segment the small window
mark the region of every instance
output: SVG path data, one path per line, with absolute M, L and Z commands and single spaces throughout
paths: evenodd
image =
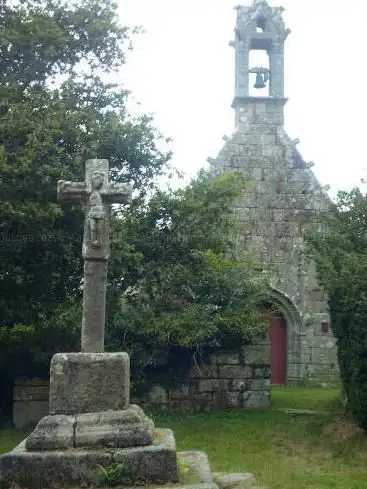
M 257 18 L 256 23 L 256 31 L 260 33 L 264 32 L 266 27 L 266 19 L 263 17 L 261 16 Z

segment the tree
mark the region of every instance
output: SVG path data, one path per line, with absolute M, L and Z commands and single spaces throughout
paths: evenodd
M 133 184 L 135 197 L 142 200 L 154 185 L 155 178 L 165 171 L 171 154 L 162 149 L 163 137 L 155 130 L 151 117 L 131 118 L 125 106 L 129 93 L 120 86 L 108 83 L 108 76 L 124 63 L 128 43 L 135 30 L 120 26 L 116 4 L 110 0 L 20 0 L 16 3 L 3 1 L 0 7 L 0 207 L 1 214 L 0 231 L 0 383 L 4 386 L 12 377 L 39 372 L 45 366 L 44 355 L 58 348 L 67 349 L 74 345 L 80 320 L 77 312 L 82 272 L 81 246 L 84 216 L 82 206 L 59 207 L 56 198 L 56 186 L 59 179 L 84 180 L 84 160 L 91 158 L 109 158 L 112 179 L 116 182 L 128 182 Z M 74 321 L 72 328 L 65 328 Z M 30 369 L 31 358 L 34 369 Z
M 243 231 L 236 224 L 233 208 L 233 200 L 242 195 L 245 184 L 244 175 L 238 172 L 227 172 L 215 177 L 207 172 L 200 172 L 197 178 L 184 188 L 173 192 L 158 191 L 149 202 L 123 212 L 119 224 L 119 260 L 113 261 L 110 273 L 110 298 L 115 297 L 115 304 L 110 310 L 107 341 L 112 350 L 128 350 L 132 355 L 135 382 L 144 369 L 149 372 L 151 379 L 158 365 L 171 380 L 180 370 L 182 375 L 193 357 L 203 356 L 213 348 L 239 348 L 263 332 L 265 326 L 258 306 L 265 296 L 266 276 L 260 273 L 258 265 L 249 255 L 241 253 L 237 246 L 238 233 Z
M 320 283 L 328 294 L 332 329 L 337 341 L 339 366 L 343 388 L 347 397 L 347 408 L 357 419 L 361 427 L 367 432 L 367 274 L 367 196 L 360 189 L 356 188 L 349 192 L 339 192 L 337 202 L 332 208 L 324 233 L 312 234 L 309 238 L 309 250 L 316 262 Z
M 32 325 L 42 317 L 52 315 L 56 304 L 62 303 L 65 298 L 80 293 L 80 279 L 82 275 L 81 247 L 83 215 L 81 207 L 61 208 L 56 201 L 56 185 L 58 179 L 84 180 L 84 161 L 91 157 L 109 158 L 112 178 L 117 182 L 129 181 L 142 198 L 153 184 L 154 178 L 163 172 L 170 156 L 157 148 L 161 137 L 153 127 L 151 119 L 146 116 L 133 120 L 126 111 L 127 92 L 120 87 L 103 82 L 103 75 L 117 69 L 124 60 L 124 52 L 132 31 L 120 26 L 115 3 L 110 0 L 86 0 L 75 2 L 55 0 L 22 0 L 15 7 L 7 3 L 2 4 L 0 52 L 0 175 L 1 183 L 0 204 L 2 217 L 0 225 L 0 313 L 3 325 L 23 324 Z

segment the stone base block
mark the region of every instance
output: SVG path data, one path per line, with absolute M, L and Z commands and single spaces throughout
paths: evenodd
M 41 420 L 35 429 L 26 440 L 26 449 L 32 451 L 55 450 L 73 448 L 120 448 L 136 446 L 145 446 L 153 443 L 154 433 L 154 423 L 143 411 L 138 405 L 131 405 L 128 409 L 124 410 L 81 414 L 74 416 L 61 415 L 47 416 Z
M 130 360 L 127 353 L 58 353 L 51 360 L 50 372 L 49 411 L 52 416 L 60 414 L 69 415 L 84 413 L 90 413 L 109 410 L 120 410 L 125 409 L 129 406 L 130 384 Z
M 177 463 L 175 442 L 172 430 L 155 430 L 155 436 L 153 444 L 145 447 L 135 447 L 105 451 L 101 450 L 88 450 L 76 449 L 35 452 L 26 450 L 24 441 L 12 451 L 0 457 L 0 489 L 65 489 L 73 487 L 101 487 L 111 485 L 108 479 L 108 475 L 114 478 L 114 483 L 125 485 L 177 483 L 179 481 Z

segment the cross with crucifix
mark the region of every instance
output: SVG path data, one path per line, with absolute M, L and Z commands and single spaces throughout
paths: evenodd
M 83 307 L 82 325 L 81 352 L 98 353 L 104 351 L 104 342 L 107 273 L 108 261 L 110 255 L 109 242 L 109 217 L 110 205 L 116 203 L 127 203 L 131 201 L 132 191 L 130 186 L 125 184 L 108 184 L 109 165 L 108 160 L 86 160 L 85 182 L 75 182 L 59 180 L 57 190 L 58 198 L 61 202 L 70 203 L 86 202 L 86 215 L 85 220 L 82 253 L 84 260 Z

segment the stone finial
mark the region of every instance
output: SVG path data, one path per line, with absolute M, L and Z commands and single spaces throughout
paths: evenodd
M 214 164 L 216 160 L 214 158 L 210 157 L 208 157 L 206 161 L 211 164 Z
M 312 168 L 315 164 L 313 161 L 308 161 L 310 162 L 306 162 L 305 166 L 307 170 L 308 169 Z
M 223 141 L 227 142 L 227 140 L 228 142 L 230 138 L 228 137 L 230 136 L 225 135 L 222 137 Z
M 296 138 L 291 141 L 291 146 L 295 146 L 294 147 L 298 145 L 300 142 L 299 138 Z

